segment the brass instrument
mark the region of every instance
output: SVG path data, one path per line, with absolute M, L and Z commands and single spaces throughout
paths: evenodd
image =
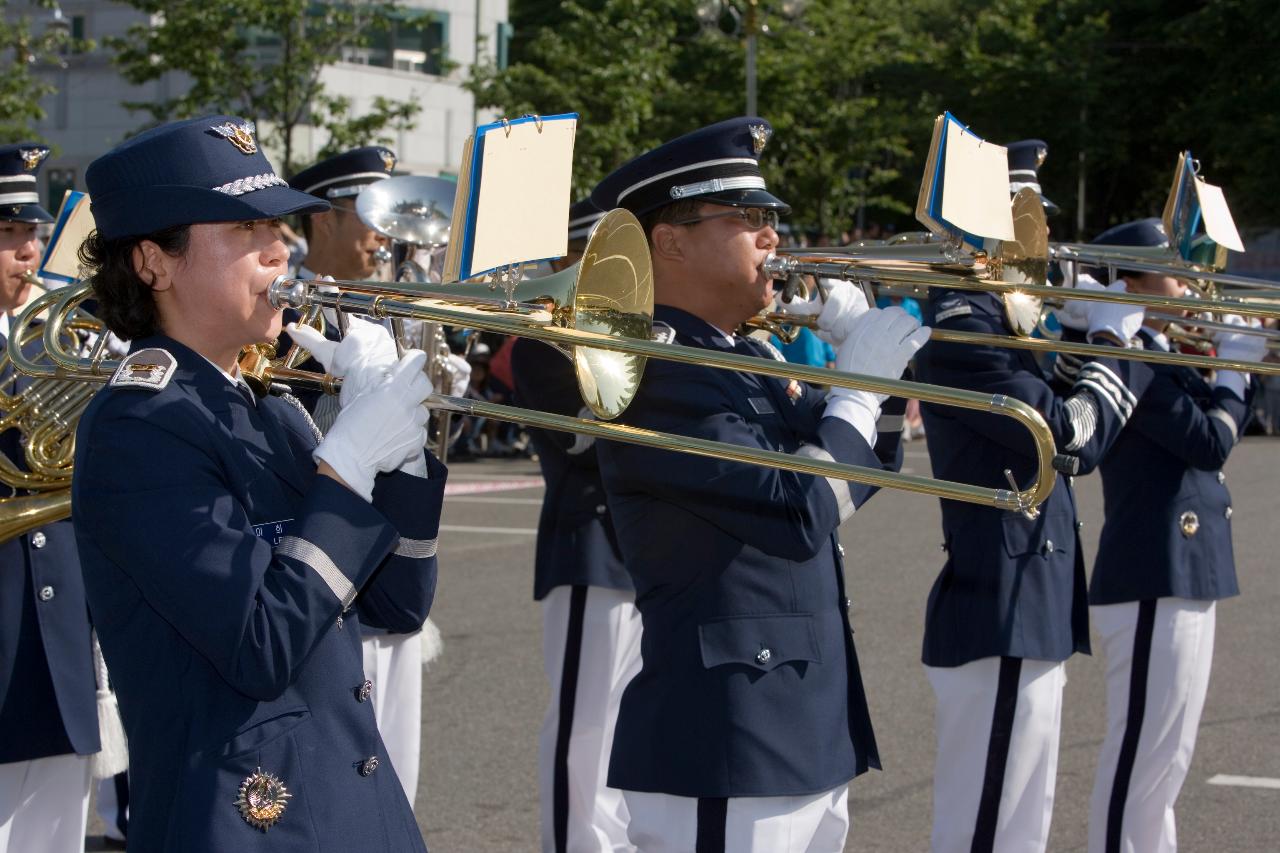
M 819 369 L 772 360 L 651 341 L 652 277 L 646 238 L 636 218 L 622 209 L 605 215 L 594 228 L 580 263 L 556 275 L 527 281 L 505 299 L 490 298 L 492 284 L 449 285 L 436 290 L 419 283 L 329 282 L 277 279 L 269 294 L 275 306 L 302 309 L 321 307 L 384 318 L 417 319 L 534 338 L 558 346 L 573 361 L 583 399 L 600 420 L 571 417 L 482 401 L 435 394 L 429 402 L 434 407 L 639 445 L 898 489 L 1030 514 L 1055 486 L 1053 437 L 1042 417 L 1030 406 L 1007 397 Z M 902 396 L 1007 416 L 1021 423 L 1031 433 L 1037 451 L 1036 481 L 1024 490 L 1011 480 L 1011 489 L 996 489 L 664 433 L 608 422 L 622 413 L 637 389 L 647 357 Z M 103 381 L 115 366 L 50 349 L 51 365 L 18 365 L 41 375 Z M 65 317 L 90 292 L 87 284 L 33 308 L 50 310 L 45 339 L 58 335 Z M 308 381 L 334 388 L 334 380 L 283 368 L 273 378 L 288 382 Z M 30 322 L 30 310 L 17 319 L 19 325 Z
M 1044 305 L 1060 305 L 1067 299 L 1114 302 L 1179 312 L 1221 311 L 1265 318 L 1280 318 L 1280 303 L 1218 299 L 1202 299 L 1047 286 L 1047 226 L 1038 196 L 1031 189 L 1022 189 L 1013 197 L 1015 240 L 997 245 L 992 252 L 965 252 L 957 242 L 932 242 L 847 249 L 780 250 L 763 262 L 762 271 L 778 280 L 786 280 L 798 274 L 868 283 L 904 285 L 921 290 L 934 287 L 1000 294 L 1013 336 L 934 330 L 930 339 L 955 343 L 1127 359 L 1213 369 L 1225 369 L 1267 375 L 1280 374 L 1280 364 L 1222 359 L 1200 355 L 1162 352 L 1032 338 L 1030 334 L 1040 324 Z M 812 326 L 812 321 L 782 312 L 763 314 L 755 324 L 774 332 L 787 325 Z
M 95 390 L 83 383 L 61 379 L 36 379 L 15 394 L 0 391 L 0 432 L 15 430 L 19 431 L 23 458 L 21 465 L 0 453 L 0 482 L 12 489 L 13 496 L 0 499 L 0 542 L 42 526 L 67 518 L 71 513 L 71 478 L 75 449 L 75 431 L 79 418 Z M 0 375 L 13 375 L 8 368 L 48 361 L 45 352 L 29 357 L 23 353 L 48 331 L 25 325 L 12 328 L 7 347 L 0 354 Z M 80 311 L 62 326 L 60 347 L 81 348 L 81 334 L 92 333 L 98 336 L 93 352 L 100 355 L 106 342 L 105 331 L 99 322 Z M 54 298 L 45 292 L 34 301 L 46 304 Z M 24 276 L 35 285 L 40 283 L 32 272 Z

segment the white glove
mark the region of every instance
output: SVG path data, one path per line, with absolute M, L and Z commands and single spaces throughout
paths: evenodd
M 1082 332 L 1087 331 L 1089 322 L 1089 310 L 1091 303 L 1083 300 L 1074 300 L 1068 299 L 1063 306 L 1054 312 L 1062 327 Z M 1091 276 L 1081 273 L 1077 279 L 1077 283 L 1074 289 L 1081 290 L 1105 290 L 1104 286 Z
M 470 363 L 461 356 L 451 353 L 448 357 L 448 371 L 450 378 L 449 395 L 456 397 L 465 397 L 469 384 L 472 369 Z
M 1088 320 L 1087 330 L 1090 337 L 1103 332 L 1109 333 L 1126 344 L 1135 336 L 1143 324 L 1145 309 L 1142 305 L 1137 305 L 1099 301 L 1091 301 L 1085 311 Z M 1105 289 L 1112 292 L 1122 293 L 1126 292 L 1125 282 L 1121 279 L 1112 283 Z
M 900 307 L 895 306 L 884 309 L 868 309 L 854 324 L 847 337 L 837 349 L 836 368 L 841 371 L 891 379 L 899 378 L 914 355 L 929 339 L 931 328 L 921 326 L 917 320 Z M 836 387 L 829 392 L 825 416 L 837 417 L 851 424 L 871 445 L 875 435 L 875 426 L 880 404 L 888 395 Z
M 287 329 L 296 342 L 312 353 L 330 375 L 343 379 L 339 404 L 344 408 L 364 392 L 377 385 L 397 361 L 395 344 L 387 330 L 379 324 L 352 317 L 345 337 L 340 341 L 330 341 L 312 327 L 290 324 Z
M 428 414 L 422 403 L 432 392 L 431 384 L 422 369 L 427 355 L 420 350 L 408 350 L 379 384 L 352 400 L 349 406 L 342 409 L 324 439 L 313 452 L 315 460 L 328 463 L 348 486 L 367 501 L 371 501 L 376 473 L 393 471 L 422 454 L 427 438 L 426 426 Z
M 1247 324 L 1243 317 L 1233 314 L 1222 317 L 1224 323 L 1239 327 L 1240 331 L 1220 331 L 1214 337 L 1218 357 L 1239 361 L 1261 361 L 1267 354 L 1267 339 L 1262 335 L 1249 333 L 1249 328 L 1260 328 L 1261 323 L 1252 317 Z M 1227 370 L 1218 370 L 1214 384 L 1232 390 L 1239 398 L 1244 399 L 1249 377 L 1243 373 Z
M 825 299 L 816 299 L 803 301 L 783 302 L 779 296 L 777 306 L 779 311 L 808 317 L 817 315 L 818 338 L 838 347 L 848 336 L 857 320 L 869 310 L 866 296 L 861 288 L 848 281 L 831 279 L 821 279 L 818 286 L 825 295 Z

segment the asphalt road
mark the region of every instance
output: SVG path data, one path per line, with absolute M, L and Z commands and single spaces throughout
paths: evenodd
M 540 610 L 531 599 L 534 532 L 542 491 L 533 462 L 454 463 L 440 541 L 441 580 L 432 617 L 443 633 L 446 648 L 424 677 L 423 764 L 416 811 L 429 846 L 436 853 L 537 850 L 538 842 L 536 738 L 548 696 L 541 663 Z M 1194 760 L 1178 806 L 1178 839 L 1186 851 L 1275 851 L 1280 844 L 1280 701 L 1280 625 L 1276 551 L 1280 548 L 1276 482 L 1280 475 L 1280 440 L 1247 439 L 1232 456 L 1226 472 L 1235 502 L 1235 547 L 1242 596 L 1220 603 L 1214 669 Z M 885 770 L 860 776 L 851 786 L 849 851 L 918 851 L 928 849 L 933 752 L 932 694 L 918 660 L 925 599 L 941 562 L 937 501 L 931 498 L 884 490 L 842 528 L 859 654 Z M 1102 660 L 1078 655 L 1069 662 L 1051 851 L 1085 850 L 1088 799 L 1105 720 Z M 1087 556 L 1093 555 L 1101 521 L 1100 483 L 1092 477 L 1076 480 Z M 1272 788 L 1210 784 L 1217 775 L 1272 779 Z M 906 465 L 920 474 L 930 472 L 921 442 L 910 446 Z

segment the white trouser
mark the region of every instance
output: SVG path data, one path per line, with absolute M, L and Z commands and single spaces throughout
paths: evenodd
M 67 754 L 25 761 L 0 764 L 0 853 L 79 853 L 84 850 L 90 787 L 90 757 Z
M 96 789 L 96 813 L 104 823 L 104 836 L 117 841 L 125 840 L 128 816 L 128 789 L 127 772 L 99 780 Z
M 945 851 L 1045 851 L 1052 815 L 1060 733 L 1062 694 L 1066 679 L 1064 663 L 993 656 L 952 668 L 925 667 L 936 698 L 935 718 L 937 742 L 933 798 L 934 813 L 931 849 L 937 853 Z
M 421 743 L 422 655 L 419 632 L 408 634 L 390 634 L 372 628 L 362 635 L 364 673 L 366 678 L 373 682 L 372 700 L 378 729 L 410 805 L 414 805 L 418 785 Z
M 646 853 L 783 853 L 841 853 L 849 830 L 848 788 L 846 784 L 816 795 L 703 799 L 634 791 L 623 792 L 631 817 L 627 834 L 636 850 Z
M 1175 803 L 1189 769 L 1208 686 L 1214 645 L 1216 610 L 1214 602 L 1161 597 L 1152 601 L 1090 607 L 1092 621 L 1101 635 L 1107 670 L 1107 727 L 1090 804 L 1089 846 L 1090 853 L 1166 853 L 1176 850 Z
M 538 759 L 542 850 L 552 853 L 580 853 L 634 849 L 627 842 L 628 811 L 619 790 L 605 787 L 619 704 L 624 689 L 640 668 L 641 619 L 631 592 L 588 586 L 558 586 L 542 600 L 544 666 L 550 689 L 550 702 L 540 731 Z

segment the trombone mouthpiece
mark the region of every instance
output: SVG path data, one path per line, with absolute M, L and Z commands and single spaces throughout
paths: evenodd
M 33 269 L 28 269 L 23 272 L 21 277 L 29 284 L 38 286 L 41 285 L 41 281 L 37 273 Z
M 392 259 L 392 254 L 389 248 L 385 246 L 378 246 L 380 247 L 374 251 L 374 259 L 377 264 L 382 264 L 389 263 Z
M 268 300 L 276 310 L 287 308 L 304 308 L 306 301 L 306 284 L 302 281 L 295 279 L 291 279 L 284 275 L 280 275 L 273 280 L 268 291 Z
M 791 275 L 791 264 L 789 259 L 772 254 L 769 254 L 761 264 L 761 268 L 765 275 L 776 280 L 785 280 Z

